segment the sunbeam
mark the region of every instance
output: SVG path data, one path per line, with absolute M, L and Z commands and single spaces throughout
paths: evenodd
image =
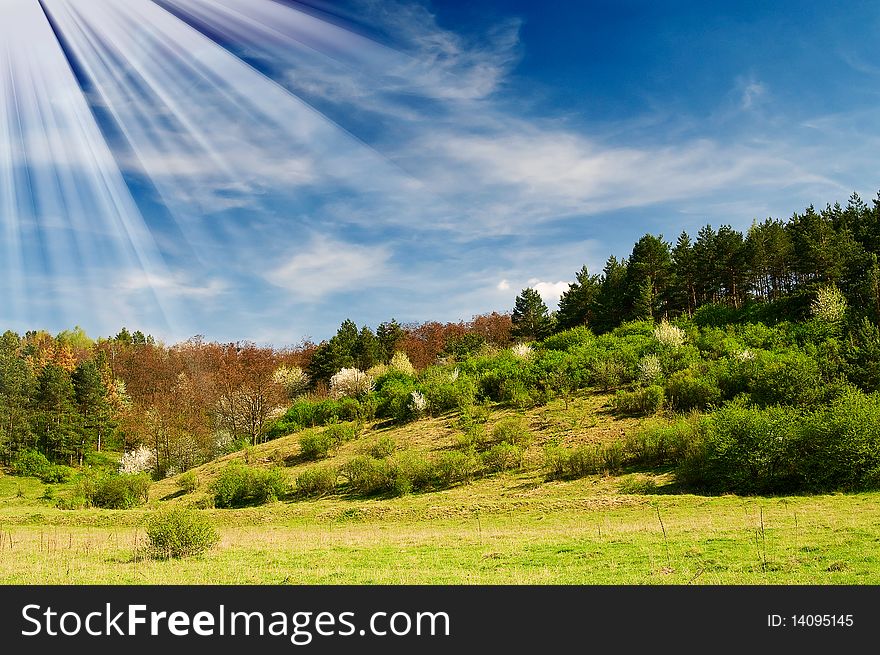
M 3 58 L 0 64 L 0 181 L 5 273 L 2 283 L 6 324 L 25 328 L 30 321 L 79 321 L 84 307 L 111 321 L 116 313 L 129 314 L 133 311 L 164 330 L 175 321 L 170 304 L 152 289 L 142 289 L 137 297 L 124 298 L 115 292 L 117 281 L 134 277 L 158 278 L 167 277 L 159 254 L 68 63 L 38 3 L 27 0 L 5 0 L 0 30 Z
M 271 230 L 313 233 L 321 204 L 334 201 L 322 196 L 328 182 L 336 188 L 335 198 L 360 197 L 367 204 L 405 194 L 414 184 L 388 161 L 305 102 L 182 19 L 169 5 L 145 0 L 6 0 L 2 7 L 3 76 L 2 80 L 2 200 L 7 318 L 17 325 L 46 318 L 53 310 L 67 320 L 74 316 L 64 308 L 92 307 L 104 317 L 101 330 L 132 321 L 156 325 L 156 310 L 140 298 L 148 289 L 167 320 L 176 298 L 222 290 L 217 274 L 253 275 L 251 253 L 230 251 L 228 242 L 246 240 L 255 224 Z M 233 2 L 215 7 L 225 15 L 215 27 L 244 46 L 266 35 L 267 21 L 274 20 L 275 37 L 288 45 L 295 42 L 315 56 L 376 67 L 394 52 L 346 30 L 266 0 L 245 7 Z M 164 211 L 175 221 L 173 229 L 153 214 L 142 216 L 125 180 L 148 178 Z M 181 280 L 162 266 L 187 268 L 189 280 Z M 108 298 L 108 279 L 121 283 L 121 291 Z M 121 136 L 120 144 L 108 139 L 109 132 Z

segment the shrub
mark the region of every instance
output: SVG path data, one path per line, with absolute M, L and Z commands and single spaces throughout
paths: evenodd
M 198 486 L 198 479 L 195 471 L 190 470 L 182 474 L 177 481 L 178 487 L 184 494 L 194 492 Z
M 665 397 L 663 386 L 652 385 L 641 389 L 629 392 L 620 390 L 616 393 L 612 400 L 613 411 L 620 414 L 641 415 L 647 415 L 656 413 L 662 408 Z
M 656 355 L 646 355 L 639 363 L 639 382 L 648 385 L 652 384 L 662 377 L 663 373 L 663 368 L 660 358 Z
M 499 421 L 492 429 L 492 440 L 499 443 L 506 443 L 526 449 L 531 442 L 533 437 L 527 423 L 524 419 L 511 417 Z
M 623 444 L 619 442 L 614 442 L 602 445 L 586 445 L 571 449 L 554 445 L 548 446 L 545 450 L 545 467 L 550 478 L 574 479 L 602 472 L 614 473 L 620 470 L 624 464 L 625 454 Z
M 361 370 L 354 368 L 343 368 L 331 377 L 330 382 L 330 393 L 333 398 L 341 398 L 345 397 L 356 398 L 364 396 L 374 389 L 374 382 L 373 378 Z
M 320 496 L 331 493 L 335 490 L 338 474 L 336 468 L 327 466 L 320 466 L 307 469 L 298 475 L 296 479 L 296 493 L 303 497 L 313 497 Z
M 119 468 L 119 473 L 130 474 L 146 473 L 153 471 L 156 466 L 155 454 L 153 450 L 143 445 L 131 450 L 125 452 L 122 457 Z
M 424 415 L 427 410 L 429 404 L 424 394 L 420 391 L 414 390 L 409 394 L 405 412 L 407 416 L 414 418 L 418 418 Z
M 367 495 L 388 491 L 391 487 L 392 478 L 389 465 L 385 460 L 377 459 L 367 455 L 361 455 L 350 460 L 341 467 L 340 472 L 347 480 L 349 489 L 356 493 Z
M 608 391 L 619 386 L 624 382 L 626 373 L 626 367 L 622 362 L 615 358 L 606 357 L 593 362 L 590 367 L 591 378 L 594 384 L 606 391 Z
M 497 472 L 522 468 L 523 456 L 523 451 L 521 447 L 506 442 L 494 445 L 481 455 L 481 459 L 485 467 L 491 472 Z
M 822 385 L 822 381 L 818 365 L 814 358 L 797 351 L 789 351 L 780 353 L 768 353 L 759 359 L 756 372 L 751 382 L 750 389 L 753 400 L 760 405 L 767 406 L 776 404 L 791 405 L 811 405 L 819 399 Z
M 450 486 L 457 483 L 468 483 L 472 480 L 477 468 L 477 460 L 473 455 L 459 451 L 451 451 L 442 453 L 437 459 L 436 464 L 436 470 L 437 478 L 443 486 Z
M 634 494 L 641 495 L 650 494 L 655 491 L 657 486 L 656 482 L 652 477 L 642 474 L 630 474 L 622 478 L 619 483 L 618 488 L 619 492 L 623 494 Z
M 309 379 L 306 373 L 300 367 L 281 365 L 273 372 L 273 381 L 281 386 L 288 400 L 292 401 L 306 392 L 309 383 Z
M 415 380 L 411 377 L 393 370 L 377 378 L 376 387 L 377 408 L 376 415 L 385 418 L 389 418 L 401 423 L 411 420 L 416 417 L 411 401 L 411 395 L 415 390 Z
M 460 411 L 472 406 L 477 394 L 477 385 L 468 375 L 456 374 L 454 377 L 436 374 L 427 378 L 422 385 L 425 399 L 432 412 L 435 416 L 452 410 Z
M 821 321 L 830 324 L 836 324 L 843 320 L 847 309 L 847 302 L 844 294 L 840 291 L 836 285 L 833 284 L 819 288 L 816 293 L 816 296 L 810 307 L 812 316 Z
M 39 477 L 44 483 L 51 484 L 64 483 L 70 480 L 74 473 L 74 469 L 68 466 L 62 465 L 49 465 Z
M 147 474 L 117 474 L 101 475 L 95 478 L 86 479 L 81 486 L 82 495 L 91 506 L 109 509 L 128 509 L 147 502 L 151 480 Z
M 219 542 L 219 535 L 214 525 L 208 518 L 196 511 L 183 508 L 174 508 L 153 514 L 148 521 L 146 528 L 150 556 L 158 559 L 181 558 L 201 554 Z
M 416 372 L 414 367 L 405 352 L 401 351 L 396 351 L 389 362 L 389 367 L 407 376 L 415 376 Z
M 721 402 L 721 393 L 715 380 L 689 369 L 683 371 L 679 371 L 670 376 L 666 384 L 666 395 L 673 410 L 686 411 L 696 409 L 702 410 Z
M 559 333 L 545 339 L 542 344 L 543 348 L 549 350 L 564 351 L 568 351 L 577 346 L 589 345 L 595 341 L 595 337 L 588 327 L 580 326 Z
M 18 453 L 13 462 L 13 470 L 16 474 L 21 476 L 40 477 L 45 474 L 51 465 L 49 461 L 43 453 L 35 450 L 23 450 Z
M 330 452 L 337 444 L 330 436 L 324 432 L 307 432 L 300 436 L 299 441 L 301 456 L 307 460 L 314 460 L 326 458 Z
M 633 464 L 643 466 L 661 466 L 679 463 L 684 456 L 690 444 L 698 438 L 700 427 L 700 417 L 695 416 L 690 418 L 677 421 L 671 424 L 663 424 L 650 426 L 638 432 L 628 434 L 624 443 L 624 447 L 627 461 Z
M 655 339 L 662 345 L 672 348 L 677 348 L 683 346 L 685 342 L 685 333 L 683 329 L 673 325 L 664 320 L 654 329 L 653 334 Z
M 215 506 L 219 508 L 230 508 L 264 504 L 281 498 L 288 493 L 288 485 L 283 472 L 280 468 L 274 467 L 267 469 L 247 466 L 237 463 L 230 463 L 221 473 L 211 486 L 214 497 Z
M 469 430 L 479 425 L 487 423 L 491 413 L 490 408 L 485 404 L 476 404 L 469 407 L 462 409 L 457 422 L 457 426 L 464 430 Z
M 383 435 L 370 446 L 369 453 L 372 457 L 379 459 L 383 459 L 392 455 L 397 449 L 397 443 L 390 435 Z
M 519 343 L 512 346 L 511 349 L 512 354 L 517 358 L 522 359 L 527 359 L 531 356 L 533 352 L 533 348 L 529 344 L 525 343 Z
M 413 452 L 404 452 L 390 462 L 389 468 L 390 480 L 390 490 L 397 495 L 402 495 L 415 491 L 422 491 L 432 486 L 436 482 L 437 473 L 435 465 L 421 455 Z
M 465 433 L 458 436 L 456 446 L 459 450 L 471 452 L 484 449 L 488 445 L 490 440 L 488 436 L 484 425 L 480 424 L 471 427 Z
M 713 413 L 708 419 L 698 438 L 690 445 L 676 471 L 677 477 L 683 484 L 717 492 L 731 491 L 741 493 L 771 493 L 775 491 L 792 491 L 800 486 L 795 466 L 797 446 L 796 414 L 792 410 L 778 407 L 765 410 L 729 405 Z

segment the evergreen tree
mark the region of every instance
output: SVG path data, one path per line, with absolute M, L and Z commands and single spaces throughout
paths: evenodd
M 83 419 L 83 429 L 81 433 L 81 440 L 76 455 L 81 462 L 87 447 L 94 442 L 99 452 L 109 432 L 112 428 L 112 410 L 108 398 L 107 390 L 104 385 L 97 365 L 92 361 L 84 361 L 79 364 L 72 375 L 72 380 L 76 404 Z
M 34 426 L 40 448 L 49 458 L 65 459 L 72 465 L 81 440 L 82 422 L 75 403 L 75 393 L 70 375 L 62 368 L 53 364 L 48 364 L 42 370 L 38 378 L 34 397 L 35 403 Z
M 405 332 L 395 319 L 391 319 L 391 321 L 381 323 L 378 327 L 376 333 L 377 338 L 380 344 L 382 356 L 382 362 L 387 363 L 391 360 L 400 343 L 405 336 Z
M 553 325 L 548 309 L 538 292 L 531 288 L 525 288 L 516 298 L 512 316 L 513 328 L 512 332 L 513 336 L 528 340 L 537 340 L 542 339 L 552 333 Z
M 677 314 L 682 313 L 692 315 L 696 308 L 694 259 L 692 249 L 691 238 L 684 230 L 679 236 L 671 254 L 672 266 L 672 275 L 671 290 L 669 294 L 669 305 L 672 312 Z
M 613 254 L 607 261 L 604 268 L 599 291 L 597 295 L 594 322 L 596 332 L 607 332 L 621 324 L 625 315 L 625 301 L 627 282 L 627 265 L 626 260 L 618 260 Z
M 672 272 L 670 246 L 661 237 L 647 234 L 635 244 L 628 262 L 626 288 L 626 306 L 628 310 L 628 319 L 661 318 L 667 314 L 668 286 Z
M 368 326 L 364 326 L 359 333 L 355 350 L 355 362 L 358 369 L 365 371 L 384 360 L 384 354 L 381 342 Z
M 576 281 L 570 284 L 568 289 L 561 296 L 556 317 L 558 330 L 564 330 L 583 325 L 590 326 L 594 323 L 597 298 L 600 291 L 601 281 L 600 276 L 590 274 L 585 265 L 577 274 Z

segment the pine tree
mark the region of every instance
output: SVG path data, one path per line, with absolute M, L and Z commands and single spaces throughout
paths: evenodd
M 387 363 L 390 361 L 406 333 L 394 318 L 390 321 L 381 323 L 377 328 L 376 335 L 380 344 L 382 355 L 382 362 Z
M 627 265 L 626 260 L 619 260 L 613 255 L 608 258 L 604 268 L 599 291 L 597 295 L 594 322 L 596 332 L 607 332 L 618 326 L 624 320 L 625 300 L 627 276 Z
M 538 292 L 531 288 L 526 288 L 517 296 L 512 314 L 513 336 L 528 340 L 537 340 L 542 339 L 551 333 L 553 327 L 548 308 Z
M 384 360 L 384 354 L 381 342 L 368 326 L 364 326 L 359 333 L 355 350 L 355 361 L 356 365 L 360 370 L 365 371 Z
M 594 322 L 597 298 L 600 290 L 600 277 L 596 275 L 591 275 L 585 265 L 577 274 L 576 281 L 570 284 L 568 289 L 561 296 L 556 317 L 558 330 L 564 330 L 579 326 L 590 326 Z

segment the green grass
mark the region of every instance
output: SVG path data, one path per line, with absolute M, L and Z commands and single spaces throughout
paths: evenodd
M 782 497 L 701 496 L 673 493 L 669 473 L 650 472 L 658 488 L 650 495 L 620 493 L 622 476 L 590 476 L 579 480 L 547 482 L 539 468 L 543 446 L 551 440 L 570 446 L 613 440 L 638 427 L 639 421 L 614 419 L 603 411 L 604 397 L 586 396 L 571 401 L 567 411 L 560 402 L 522 414 L 535 434 L 524 471 L 499 474 L 442 491 L 391 498 L 359 499 L 340 494 L 304 501 L 285 500 L 258 507 L 230 510 L 200 509 L 217 523 L 221 537 L 218 547 L 200 556 L 167 563 L 146 558 L 143 523 L 152 510 L 173 504 L 191 505 L 205 496 L 210 483 L 229 460 L 244 458 L 241 452 L 199 468 L 197 491 L 179 495 L 175 478 L 154 484 L 149 506 L 128 510 L 61 510 L 42 497 L 47 486 L 36 480 L 0 474 L 0 583 L 13 584 L 346 584 L 880 584 L 880 493 Z M 386 432 L 404 447 L 431 452 L 451 448 L 458 433 L 451 419 L 439 418 L 392 429 L 370 430 L 360 439 L 344 444 L 332 461 L 354 456 Z M 285 459 L 294 464 L 283 469 L 291 480 L 312 463 L 298 462 L 295 435 L 256 447 L 247 455 L 253 465 L 270 465 Z M 495 410 L 488 427 L 514 411 Z M 55 486 L 56 496 L 71 492 L 72 484 Z

